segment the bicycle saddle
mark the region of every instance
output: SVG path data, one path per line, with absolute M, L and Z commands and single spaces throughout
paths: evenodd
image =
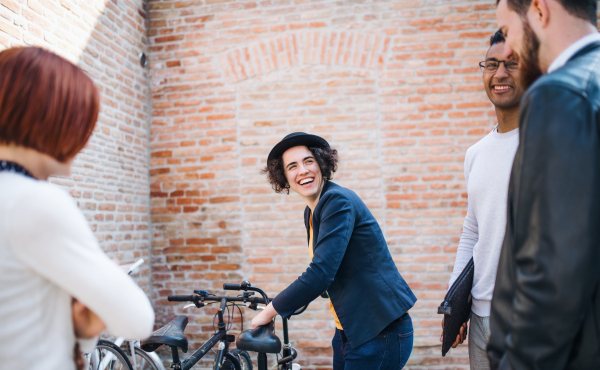
M 281 343 L 279 338 L 273 333 L 274 329 L 274 323 L 273 321 L 269 324 L 257 327 L 256 329 L 248 330 L 241 332 L 236 341 L 236 347 L 242 350 L 264 353 L 279 353 L 281 349 Z
M 185 354 L 188 349 L 188 341 L 184 334 L 184 330 L 188 323 L 188 316 L 180 315 L 163 327 L 153 332 L 151 336 L 145 340 L 141 341 L 141 349 L 147 352 L 153 352 L 162 345 L 175 346 L 182 349 Z

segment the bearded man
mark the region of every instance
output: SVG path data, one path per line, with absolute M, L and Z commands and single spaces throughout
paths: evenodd
M 521 102 L 519 147 L 515 157 L 509 185 L 507 227 L 502 249 L 491 307 L 490 325 L 491 335 L 487 350 L 492 369 L 526 369 L 537 370 L 568 369 L 600 369 L 600 45 L 600 36 L 597 30 L 597 0 L 498 0 L 497 14 L 500 30 L 506 38 L 505 59 L 511 55 L 519 61 L 521 80 L 528 89 Z

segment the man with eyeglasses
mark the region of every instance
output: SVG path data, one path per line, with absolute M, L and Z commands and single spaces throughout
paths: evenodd
M 518 82 L 519 66 L 513 58 L 503 59 L 505 40 L 501 33 L 496 33 L 490 38 L 490 45 L 485 61 L 480 63 L 482 78 L 487 95 L 495 107 L 498 123 L 493 131 L 467 150 L 464 165 L 464 174 L 467 185 L 468 201 L 468 208 L 449 285 L 453 284 L 469 261 L 473 256 L 475 268 L 472 291 L 471 326 L 469 342 L 470 369 L 482 370 L 490 368 L 485 349 L 490 335 L 489 321 L 491 300 L 496 276 L 497 267 L 506 225 L 506 210 L 508 187 L 512 164 L 519 142 L 519 103 L 524 91 Z M 464 324 L 452 347 L 454 348 L 465 340 L 467 333 L 467 323 Z

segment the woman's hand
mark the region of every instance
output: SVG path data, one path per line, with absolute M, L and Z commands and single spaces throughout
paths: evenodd
M 264 310 L 257 315 L 252 321 L 252 329 L 256 329 L 258 326 L 262 326 L 270 323 L 274 317 L 278 314 L 274 308 L 273 309 L 272 303 L 269 303 Z
M 72 318 L 76 337 L 79 338 L 88 339 L 96 337 L 105 329 L 105 325 L 101 319 L 97 315 L 84 305 L 75 299 L 72 300 Z
M 456 348 L 458 345 L 463 343 L 467 336 L 467 322 L 464 322 L 460 329 L 460 333 L 457 336 L 455 341 L 452 346 L 452 348 Z M 443 332 L 440 338 L 440 342 L 443 342 Z M 442 319 L 442 329 L 444 326 L 444 319 Z

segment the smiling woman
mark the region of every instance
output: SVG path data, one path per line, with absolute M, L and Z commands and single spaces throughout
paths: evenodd
M 252 320 L 253 328 L 268 324 L 276 314 L 288 317 L 299 308 L 309 303 L 321 294 L 330 297 L 330 309 L 335 321 L 336 331 L 332 343 L 334 354 L 334 370 L 398 369 L 403 367 L 412 352 L 413 334 L 412 321 L 407 311 L 416 303 L 416 298 L 396 268 L 379 225 L 362 200 L 352 191 L 330 181 L 337 167 L 337 152 L 323 138 L 303 133 L 291 133 L 271 150 L 263 173 L 267 174 L 273 189 L 279 193 L 292 190 L 301 196 L 307 206 L 304 213 L 304 219 L 307 232 L 308 250 L 311 262 L 306 271 L 272 301 L 267 308 Z
M 320 142 L 318 135 L 306 142 L 307 146 L 301 146 L 309 150 L 306 160 L 309 156 L 318 165 L 323 180 L 327 181 L 332 179 L 333 173 L 337 171 L 338 155 L 337 150 L 323 145 L 324 140 Z M 268 179 L 275 192 L 280 193 L 284 192 L 289 195 L 290 184 L 286 176 L 286 172 L 293 163 L 297 167 L 297 162 L 292 163 L 288 163 L 285 170 L 283 164 L 283 152 L 281 149 L 285 147 L 281 143 L 274 147 L 268 159 L 268 164 L 261 172 L 268 175 Z M 293 133 L 285 137 L 283 142 L 286 140 L 292 141 L 297 140 L 302 133 Z M 289 146 L 295 144 L 288 142 Z

